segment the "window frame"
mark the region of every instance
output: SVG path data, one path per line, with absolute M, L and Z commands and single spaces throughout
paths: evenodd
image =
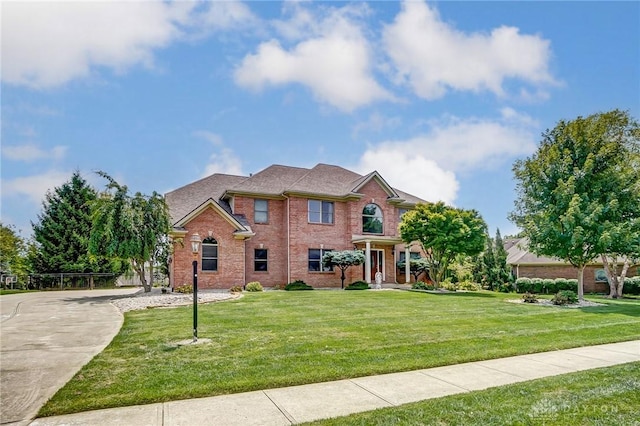
M 335 222 L 335 205 L 333 201 L 320 200 L 316 199 L 308 199 L 308 223 L 317 224 L 333 225 Z M 319 211 L 315 206 L 312 210 L 312 203 L 319 203 Z M 317 216 L 319 220 L 312 220 L 312 214 Z
M 384 235 L 384 213 L 379 205 L 374 203 L 368 203 L 363 207 L 362 212 L 362 230 L 363 234 Z M 375 219 L 379 219 L 381 227 L 380 232 L 377 232 L 369 230 L 365 230 L 365 220 L 370 219 L 373 224 Z M 379 216 L 375 214 L 371 215 L 365 214 L 365 210 L 370 206 L 375 206 L 377 212 L 379 212 Z
M 254 199 L 254 223 L 259 224 L 265 224 L 269 223 L 269 203 L 267 199 Z M 259 202 L 264 202 L 264 206 L 266 208 L 263 210 L 259 210 L 258 207 Z M 264 220 L 258 220 L 258 215 L 259 213 L 264 214 L 265 218 Z
M 254 272 L 268 272 L 268 249 L 264 248 L 254 248 Z M 259 258 L 258 255 L 258 251 L 260 251 L 264 252 L 264 258 Z M 258 264 L 264 264 L 264 269 L 258 269 Z
M 217 240 L 212 237 L 207 237 L 202 242 L 201 268 L 202 272 L 217 272 L 219 267 L 219 244 Z M 210 247 L 215 249 L 215 256 L 205 256 L 205 249 Z M 214 262 L 214 268 L 205 267 L 208 262 Z
M 334 271 L 333 266 L 327 267 L 324 266 L 322 260 L 324 256 L 327 252 L 331 252 L 335 249 L 313 248 L 308 248 L 308 272 L 315 273 L 333 273 Z M 311 257 L 312 251 L 318 251 L 320 256 L 318 259 L 314 257 L 314 258 Z M 318 263 L 318 269 L 311 269 L 311 262 Z

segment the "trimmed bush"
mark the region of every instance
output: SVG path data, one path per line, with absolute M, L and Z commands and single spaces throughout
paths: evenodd
M 412 284 L 412 289 L 421 290 L 433 290 L 436 288 L 433 286 L 421 281 L 417 281 Z
M 241 293 L 243 291 L 242 287 L 238 286 L 232 286 L 229 291 L 232 293 Z
M 245 289 L 248 292 L 261 292 L 263 291 L 263 287 L 262 286 L 259 282 L 255 281 L 254 282 L 250 282 L 246 284 Z
M 555 305 L 565 305 L 570 304 L 577 303 L 578 299 L 577 295 L 574 291 L 568 290 L 563 290 L 555 294 L 551 302 Z
M 476 283 L 469 281 L 461 281 L 463 282 L 459 282 L 457 286 L 459 290 L 470 291 L 479 291 L 482 289 L 480 285 Z
M 528 293 L 532 291 L 533 287 L 531 278 L 525 277 L 521 277 L 516 280 L 515 283 L 518 292 L 521 293 Z
M 626 277 L 623 288 L 623 294 L 630 295 L 640 295 L 640 276 L 633 277 Z
M 528 292 L 523 294 L 522 299 L 524 303 L 537 303 L 538 301 L 537 296 L 534 294 Z
M 543 279 L 539 278 L 533 278 L 531 279 L 532 285 L 532 291 L 533 293 L 542 294 L 544 289 L 543 286 Z
M 362 281 L 357 281 L 353 283 L 352 283 L 345 287 L 345 290 L 366 290 L 370 288 L 368 284 L 366 282 Z
M 544 293 L 549 294 L 554 294 L 558 292 L 557 286 L 554 279 L 543 279 L 542 282 L 543 289 Z
M 176 292 L 185 294 L 192 293 L 193 293 L 193 286 L 189 284 L 185 284 L 174 288 L 175 293 Z
M 286 285 L 284 289 L 287 291 L 294 291 L 309 290 L 313 290 L 313 287 L 307 285 L 304 281 L 300 280 L 296 280 L 296 281 L 290 283 Z

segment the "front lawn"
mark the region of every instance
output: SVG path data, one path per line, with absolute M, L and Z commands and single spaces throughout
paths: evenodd
M 44 416 L 117 406 L 131 405 L 240 392 L 409 370 L 551 350 L 637 339 L 640 326 L 640 303 L 635 300 L 597 300 L 608 305 L 604 307 L 574 309 L 508 303 L 504 300 L 521 296 L 488 292 L 435 294 L 400 291 L 323 291 L 293 292 L 276 291 L 263 293 L 251 293 L 238 300 L 199 306 L 199 337 L 213 340 L 208 344 L 178 347 L 177 342 L 190 338 L 192 329 L 192 307 L 127 312 L 123 327 L 110 345 L 87 365 L 41 409 L 39 415 Z

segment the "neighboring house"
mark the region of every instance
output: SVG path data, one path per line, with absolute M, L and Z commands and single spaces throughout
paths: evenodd
M 528 250 L 528 239 L 524 238 L 517 239 L 505 239 L 504 244 L 507 251 L 507 264 L 511 266 L 513 275 L 516 279 L 521 277 L 550 279 L 561 278 L 566 278 L 577 279 L 578 275 L 578 269 L 567 262 L 556 258 L 542 256 L 538 256 Z M 584 267 L 583 286 L 585 293 L 609 293 L 609 287 L 608 283 L 602 262 L 594 262 Z
M 366 265 L 348 268 L 346 282 L 364 280 L 370 283 L 380 271 L 384 282 L 408 283 L 411 275 L 396 269 L 396 262 L 418 250 L 418 245 L 408 246 L 402 243 L 398 230 L 401 215 L 423 200 L 393 188 L 375 171 L 364 176 L 337 166 L 320 164 L 310 169 L 273 165 L 249 177 L 215 174 L 165 194 L 173 226 L 172 236 L 174 249 L 170 268 L 171 286 L 191 285 L 193 257 L 189 240 L 195 232 L 203 239 L 198 257 L 198 287 L 224 289 L 256 281 L 268 287 L 301 280 L 315 287 L 340 287 L 340 271 L 323 268 L 322 257 L 326 251 L 360 249 L 365 251 Z

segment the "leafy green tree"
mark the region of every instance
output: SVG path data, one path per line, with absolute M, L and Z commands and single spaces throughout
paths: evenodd
M 447 206 L 442 202 L 437 203 L 418 204 L 415 209 L 404 214 L 399 227 L 401 237 L 406 244 L 416 241 L 421 244 L 429 265 L 429 275 L 436 288 L 442 281 L 451 262 L 459 255 L 473 256 L 481 252 L 484 248 L 486 225 L 476 210 L 466 210 Z
M 524 160 L 517 161 L 513 168 L 517 183 L 518 197 L 510 217 L 530 240 L 529 246 L 532 251 L 540 255 L 553 256 L 567 261 L 578 269 L 578 297 L 583 300 L 583 278 L 585 265 L 602 255 L 625 255 L 634 252 L 633 245 L 622 243 L 629 237 L 637 241 L 640 235 L 640 182 L 637 156 L 640 149 L 640 129 L 637 122 L 626 112 L 615 110 L 567 121 L 562 120 L 552 129 L 546 131 L 536 153 Z
M 51 191 L 46 194 L 42 212 L 38 217 L 38 222 L 32 224 L 35 243 L 34 250 L 30 250 L 30 262 L 34 272 L 39 273 L 61 272 L 68 273 L 115 273 L 112 261 L 101 253 L 90 255 L 88 249 L 92 224 L 91 215 L 91 204 L 97 197 L 96 191 L 75 171 L 69 181 Z
M 365 263 L 365 256 L 363 252 L 359 250 L 346 250 L 342 251 L 329 251 L 325 253 L 322 260 L 325 267 L 338 267 L 341 271 L 341 288 L 344 288 L 345 272 L 349 267 L 359 265 Z
M 22 282 L 28 272 L 26 260 L 26 245 L 23 239 L 15 229 L 13 225 L 6 226 L 0 222 L 0 275 L 17 275 Z
M 109 256 L 127 259 L 139 277 L 145 292 L 149 292 L 153 286 L 154 276 L 154 266 L 163 253 L 168 250 L 168 234 L 171 226 L 167 206 L 163 197 L 154 191 L 150 197 L 137 192 L 132 197 L 128 192 L 127 186 L 118 184 L 112 177 L 102 171 L 97 173 L 108 181 L 106 189 L 96 200 L 93 204 L 92 215 L 93 225 L 90 237 L 89 248 L 92 253 L 99 253 L 104 249 Z M 149 280 L 147 280 L 147 263 L 149 267 Z
M 420 275 L 424 273 L 428 274 L 429 266 L 429 261 L 425 258 L 409 258 L 409 264 L 410 272 L 413 276 L 415 281 L 417 282 Z M 402 260 L 397 263 L 397 267 L 404 271 L 406 265 L 406 260 Z

